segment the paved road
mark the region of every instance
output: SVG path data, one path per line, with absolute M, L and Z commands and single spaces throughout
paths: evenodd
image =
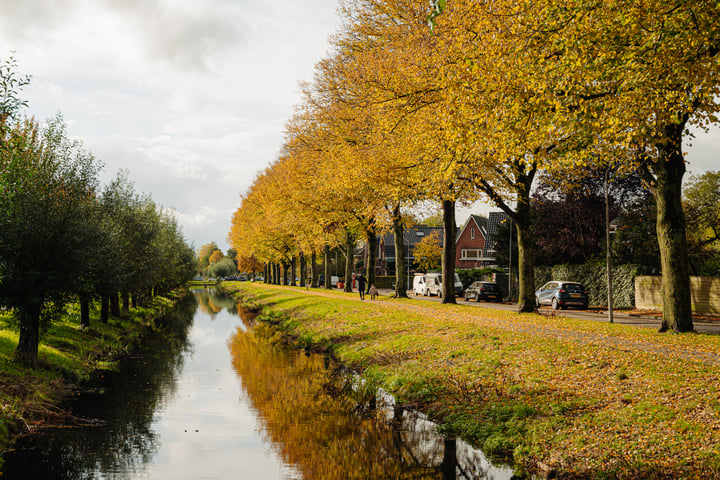
M 539 308 L 539 313 L 561 317 L 590 320 L 594 321 L 607 322 L 608 318 L 607 312 L 603 313 L 575 310 L 564 310 L 553 312 L 552 308 L 548 306 Z M 659 318 L 648 316 L 640 316 L 616 311 L 613 315 L 614 323 L 633 325 L 650 328 L 659 329 L 661 322 Z M 513 311 L 517 308 L 515 304 L 496 303 L 465 301 L 461 298 L 458 298 L 456 303 L 481 308 L 499 309 Z M 720 322 L 694 320 L 694 327 L 697 332 L 703 333 L 720 334 Z M 437 297 L 431 297 L 415 296 L 412 291 L 408 291 L 408 296 L 415 299 L 438 302 L 441 300 Z M 382 290 L 380 294 L 391 296 L 395 293 L 391 290 Z

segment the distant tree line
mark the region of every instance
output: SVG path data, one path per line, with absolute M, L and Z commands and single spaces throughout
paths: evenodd
M 101 303 L 100 321 L 107 322 L 109 314 L 119 315 L 122 309 L 141 304 L 156 294 L 181 285 L 191 279 L 196 269 L 196 259 L 192 249 L 186 242 L 174 216 L 154 203 L 150 196 L 137 194 L 126 172 L 119 172 L 114 180 L 104 187 L 99 180 L 100 162 L 77 141 L 69 138 L 66 126 L 60 116 L 41 124 L 20 114 L 26 104 L 18 95 L 30 78 L 17 75 L 14 58 L 0 63 L 0 144 L 0 306 L 12 312 L 19 328 L 19 343 L 15 351 L 15 359 L 28 364 L 35 364 L 41 335 L 44 329 L 63 312 L 69 302 L 80 302 L 82 327 L 89 326 L 90 303 L 97 301 Z

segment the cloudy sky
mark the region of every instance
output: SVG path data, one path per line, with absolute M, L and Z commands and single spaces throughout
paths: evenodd
M 103 181 L 111 179 L 119 169 L 128 169 L 138 192 L 150 193 L 157 204 L 176 210 L 186 238 L 197 247 L 214 240 L 225 251 L 231 216 L 256 174 L 277 157 L 285 124 L 300 99 L 298 82 L 311 80 L 313 67 L 328 51 L 327 37 L 339 27 L 335 0 L 0 0 L 0 59 L 6 59 L 13 51 L 21 73 L 33 76 L 24 92 L 30 114 L 42 121 L 61 112 L 73 137 L 78 139 L 105 164 Z M 720 168 L 720 130 L 698 135 L 688 157 L 691 172 Z M 459 211 L 458 222 L 470 211 Z M 477 206 L 478 213 L 487 211 L 487 207 Z

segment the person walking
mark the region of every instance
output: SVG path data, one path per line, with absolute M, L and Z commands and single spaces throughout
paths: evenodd
M 358 285 L 358 289 L 361 301 L 362 300 L 364 300 L 365 296 L 365 292 L 366 280 L 362 273 L 361 273 L 356 276 L 356 280 Z

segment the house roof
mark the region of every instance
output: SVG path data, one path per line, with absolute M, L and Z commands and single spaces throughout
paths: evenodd
M 410 255 L 412 258 L 412 252 L 416 244 L 428 236 L 435 232 L 440 232 L 442 238 L 443 227 L 431 227 L 423 225 L 416 225 L 403 230 L 403 242 L 405 245 L 409 245 Z M 387 257 L 394 258 L 395 256 L 394 233 L 390 232 L 383 235 L 383 241 L 385 245 L 385 252 Z
M 488 245 L 493 246 L 497 241 L 498 227 L 503 223 L 509 221 L 509 216 L 503 211 L 494 211 L 489 213 L 487 225 L 488 239 Z
M 472 223 L 474 223 L 485 238 L 487 239 L 488 235 L 487 230 L 488 219 L 482 216 L 478 215 L 473 215 L 471 214 L 466 221 L 462 228 L 457 230 L 456 242 L 458 241 L 462 234 L 468 226 Z

